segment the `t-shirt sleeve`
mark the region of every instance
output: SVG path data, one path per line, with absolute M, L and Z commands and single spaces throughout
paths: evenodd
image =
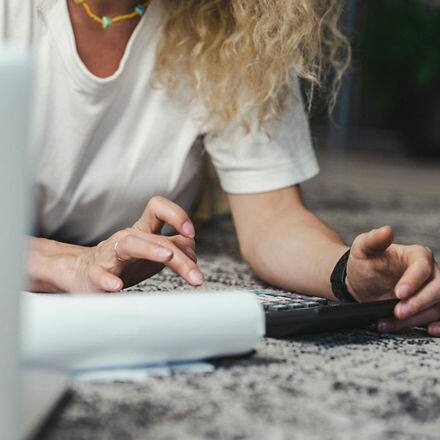
M 301 99 L 296 99 L 289 110 L 284 111 L 279 118 L 268 126 L 266 132 L 258 128 L 256 122 L 252 125 L 250 133 L 243 135 L 243 131 L 237 126 L 231 127 L 216 135 L 208 133 L 205 137 L 205 146 L 217 171 L 223 191 L 233 194 L 260 193 L 280 189 L 300 183 L 318 174 L 319 169 L 315 154 L 313 149 L 308 122 Z

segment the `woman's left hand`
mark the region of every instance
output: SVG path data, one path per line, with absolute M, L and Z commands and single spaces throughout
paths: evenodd
M 432 336 L 440 336 L 440 266 L 435 262 L 432 251 L 426 247 L 417 245 L 413 246 L 406 246 L 393 244 L 393 230 L 389 227 L 384 227 L 359 236 L 354 240 L 347 266 L 347 287 L 354 297 L 361 302 L 378 300 L 396 297 L 402 300 L 395 306 L 395 318 L 381 320 L 378 324 L 378 330 L 382 332 L 395 332 L 416 326 L 422 326 L 427 325 L 428 331 Z

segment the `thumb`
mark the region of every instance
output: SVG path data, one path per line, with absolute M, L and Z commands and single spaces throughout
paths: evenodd
M 374 229 L 368 233 L 363 234 L 358 237 L 355 242 L 357 248 L 356 250 L 361 252 L 364 256 L 373 256 L 385 252 L 388 247 L 392 244 L 393 240 L 393 229 L 389 226 L 385 226 L 378 229 Z
M 90 267 L 89 274 L 90 280 L 93 285 L 95 290 L 99 292 L 119 292 L 123 287 L 123 281 L 117 276 L 97 265 L 93 265 L 95 266 Z

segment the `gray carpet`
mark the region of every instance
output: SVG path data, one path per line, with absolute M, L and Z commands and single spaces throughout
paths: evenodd
M 152 377 L 141 383 L 77 383 L 73 385 L 73 398 L 55 421 L 44 439 L 48 440 L 101 439 L 105 440 L 188 439 L 440 439 L 440 341 L 427 337 L 423 331 L 413 331 L 397 336 L 382 336 L 372 331 L 359 330 L 330 334 L 298 337 L 287 341 L 267 340 L 261 342 L 255 356 L 243 359 L 217 361 L 217 370 L 210 374 L 177 374 L 170 377 Z M 422 194 L 409 196 L 402 192 L 369 194 L 368 188 L 342 183 L 329 186 L 324 179 L 317 179 L 306 186 L 307 204 L 339 230 L 348 242 L 358 233 L 383 224 L 393 224 L 398 241 L 429 244 L 438 252 L 438 214 L 440 210 L 440 199 Z M 203 228 L 199 238 L 199 255 L 209 288 L 263 286 L 240 260 L 230 220 L 224 219 Z M 167 271 L 141 285 L 141 290 L 166 290 L 183 286 L 178 278 Z

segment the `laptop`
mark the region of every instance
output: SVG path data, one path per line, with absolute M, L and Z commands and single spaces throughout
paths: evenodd
M 1 440 L 30 439 L 37 434 L 40 427 L 64 394 L 66 387 L 65 377 L 56 373 L 25 370 L 20 367 L 19 354 L 19 294 L 23 287 L 24 261 L 24 236 L 30 224 L 29 215 L 26 180 L 27 144 L 29 121 L 32 71 L 29 55 L 21 51 L 10 48 L 0 48 L 0 140 L 2 157 L 0 161 L 0 205 L 2 209 L 0 220 L 0 278 L 2 282 L 0 290 L 0 418 Z

